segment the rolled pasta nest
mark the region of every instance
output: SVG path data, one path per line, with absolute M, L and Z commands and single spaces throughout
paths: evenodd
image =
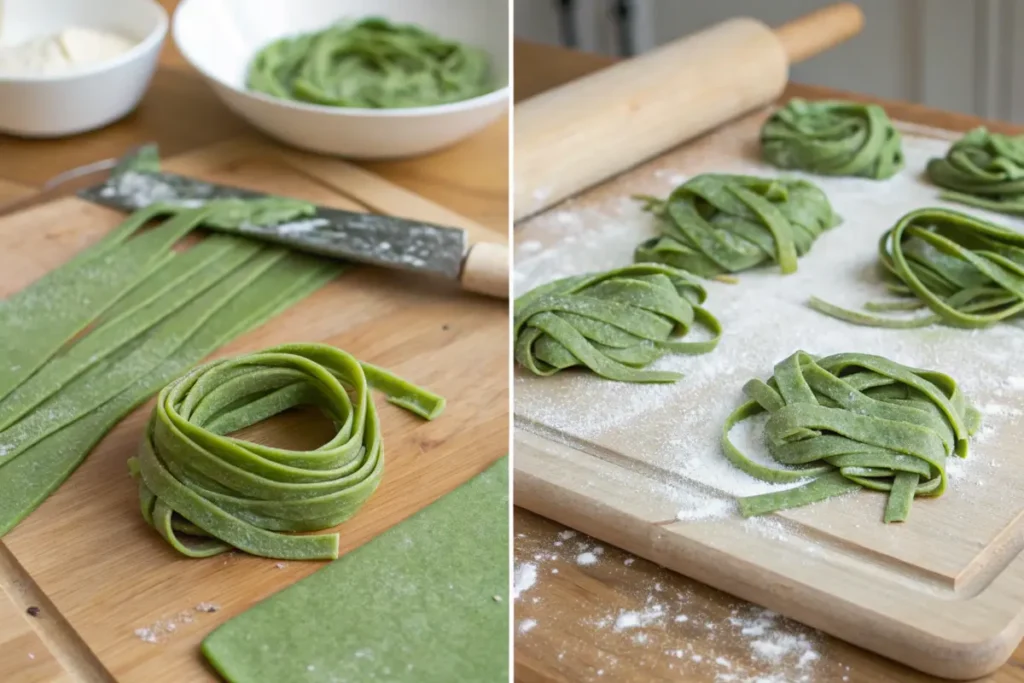
M 646 210 L 655 215 L 660 236 L 647 240 L 636 248 L 634 261 L 663 263 L 706 278 L 719 278 L 767 263 L 777 263 L 783 275 L 797 271 L 797 258 L 807 253 L 816 239 L 825 231 L 839 224 L 841 220 L 834 212 L 824 192 L 810 182 L 793 179 L 768 179 L 749 176 L 721 174 L 701 174 L 676 187 L 666 200 L 642 196 Z
M 889 291 L 903 298 L 893 301 L 867 303 L 864 311 L 852 311 L 814 297 L 808 302 L 811 307 L 830 316 L 858 325 L 893 328 L 915 328 L 937 323 L 966 328 L 985 327 L 1018 315 L 1024 308 L 1024 235 L 973 216 L 945 209 L 925 208 L 908 213 L 880 238 L 878 250 L 880 263 L 886 273 Z M 931 314 L 912 315 L 928 308 Z M 910 312 L 910 316 L 893 314 Z
M 379 418 L 370 394 L 371 386 L 386 393 L 389 401 L 430 421 L 444 408 L 444 399 L 333 347 L 320 344 L 291 344 L 236 358 L 215 361 L 184 374 L 161 391 L 136 458 L 129 465 L 139 483 L 142 516 L 178 551 L 191 557 L 207 557 L 235 548 L 251 554 L 280 559 L 336 559 L 339 545 L 338 533 L 302 535 L 290 533 L 325 530 L 351 517 L 375 490 L 382 476 L 384 461 Z M 257 444 L 228 434 L 301 404 L 315 406 L 334 422 L 336 433 L 326 444 L 308 452 Z
M 600 273 L 563 278 L 531 290 L 515 301 L 513 328 L 515 360 L 535 374 L 548 376 L 572 367 L 582 366 L 607 379 L 634 382 L 673 382 L 681 377 L 678 373 L 641 369 L 667 353 L 699 354 L 714 350 L 722 333 L 718 320 L 701 306 L 706 297 L 706 291 L 694 277 L 680 270 L 657 264 L 638 264 Z M 701 341 L 683 341 L 684 337 L 696 323 L 705 327 L 714 336 Z
M 941 198 L 951 201 L 1013 215 L 1024 215 L 1024 136 L 1012 136 L 989 132 L 982 127 L 970 131 L 952 145 L 944 158 L 935 158 L 930 160 L 927 167 L 927 174 L 931 181 L 944 189 Z
M 801 170 L 821 175 L 838 176 L 856 176 L 879 180 L 890 178 L 904 166 L 901 137 L 883 108 L 877 105 L 838 101 L 808 101 L 795 97 L 770 117 L 761 129 L 762 157 L 768 162 L 780 168 Z
M 938 372 L 911 368 L 875 355 L 847 353 L 816 359 L 801 350 L 775 366 L 774 375 L 767 382 L 754 378 L 743 387 L 750 400 L 735 410 L 725 422 L 721 439 L 724 454 L 735 466 L 755 478 L 772 483 L 803 482 L 802 486 L 739 499 L 739 511 L 746 517 L 802 506 L 862 488 L 889 492 L 884 518 L 885 523 L 906 521 L 914 496 L 941 496 L 946 487 L 946 458 L 968 456 L 968 438 L 980 427 L 980 413 L 970 405 L 953 378 Z M 730 440 L 729 433 L 738 423 L 764 412 L 770 414 L 763 430 L 770 454 L 782 468 L 764 464 L 741 452 Z

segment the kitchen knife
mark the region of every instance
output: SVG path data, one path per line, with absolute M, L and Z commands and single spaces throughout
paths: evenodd
M 301 219 L 269 226 L 243 225 L 237 228 L 210 227 L 216 230 L 283 245 L 297 250 L 337 259 L 438 276 L 459 281 L 465 290 L 501 298 L 509 297 L 509 269 L 508 248 L 504 244 L 481 242 L 470 245 L 465 230 L 388 216 L 355 212 L 317 206 L 314 214 Z M 266 197 L 264 193 L 207 182 L 171 173 L 132 170 L 113 175 L 104 182 L 80 191 L 79 196 L 89 201 L 124 211 L 134 211 L 156 202 L 195 207 L 208 200 L 235 198 L 248 199 Z

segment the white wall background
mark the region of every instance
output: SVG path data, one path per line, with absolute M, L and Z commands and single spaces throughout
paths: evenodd
M 862 33 L 844 45 L 791 69 L 792 81 L 876 95 L 880 97 L 918 102 L 939 108 L 1024 123 L 1024 0 L 855 0 L 865 13 L 865 25 Z M 693 32 L 733 16 L 753 16 L 773 26 L 828 4 L 830 0 L 628 0 L 632 19 L 628 24 L 630 39 L 638 52 Z M 574 0 L 572 11 L 580 49 L 612 54 L 620 54 L 614 0 Z M 559 45 L 558 0 L 515 0 L 515 36 Z

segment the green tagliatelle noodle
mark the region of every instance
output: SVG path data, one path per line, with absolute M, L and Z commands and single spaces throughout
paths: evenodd
M 778 110 L 766 121 L 761 131 L 762 156 L 768 162 L 783 169 L 796 169 L 822 175 L 864 177 L 874 179 L 886 179 L 896 174 L 904 165 L 900 135 L 883 109 L 878 105 L 836 101 L 809 102 L 795 97 L 784 107 Z
M 945 190 L 939 195 L 944 199 L 1013 215 L 1024 215 L 1024 136 L 1012 136 L 989 132 L 984 128 L 978 128 L 968 132 L 950 147 L 945 157 L 931 159 L 926 169 L 930 180 Z
M 277 40 L 259 51 L 249 66 L 247 84 L 249 89 L 280 98 L 329 106 L 363 108 L 403 108 L 429 106 L 461 101 L 492 92 L 495 87 L 488 55 L 483 50 L 438 36 L 413 25 L 397 25 L 380 18 L 369 18 L 350 24 L 340 24 L 321 31 Z
M 606 379 L 634 382 L 671 382 L 682 377 L 674 372 L 642 370 L 645 366 L 667 353 L 699 354 L 714 350 L 721 333 L 720 323 L 701 306 L 707 297 L 704 288 L 689 274 L 664 265 L 638 264 L 601 273 L 563 278 L 531 290 L 514 301 L 515 360 L 535 374 L 551 375 L 569 367 L 584 366 Z M 713 332 L 713 338 L 699 341 L 682 341 L 696 322 Z
M 319 344 L 290 344 L 235 358 L 216 361 L 199 367 L 172 382 L 160 392 L 137 457 L 129 465 L 139 481 L 142 516 L 175 548 L 189 557 L 207 557 L 235 548 L 254 555 L 282 559 L 332 559 L 338 556 L 338 533 L 304 535 L 281 533 L 321 531 L 350 518 L 376 489 L 383 470 L 383 449 L 377 410 L 370 396 L 371 386 L 386 393 L 390 401 L 428 420 L 441 414 L 444 399 L 331 346 Z M 327 443 L 309 452 L 262 445 L 226 435 L 298 405 L 316 406 L 336 425 L 337 433 Z
M 861 488 L 889 492 L 884 522 L 906 521 L 914 496 L 940 496 L 946 488 L 945 461 L 949 456 L 967 457 L 968 439 L 980 425 L 980 413 L 968 403 L 954 380 L 941 373 L 910 368 L 878 356 L 848 352 L 818 359 L 799 351 L 775 366 L 773 377 L 766 382 L 754 378 L 743 387 L 750 400 L 731 414 L 723 427 L 722 444 L 725 455 L 739 469 L 760 480 L 776 483 L 810 480 L 800 487 L 738 499 L 740 512 L 747 517 L 798 507 Z M 742 453 L 729 439 L 729 431 L 737 424 L 764 411 L 770 413 L 764 429 L 769 452 L 782 468 L 759 464 Z
M 739 272 L 770 262 L 776 262 L 784 274 L 797 271 L 797 257 L 808 252 L 817 236 L 841 222 L 824 193 L 810 182 L 792 179 L 767 179 L 741 175 L 704 174 L 693 177 L 674 189 L 666 200 L 644 197 L 646 209 L 656 217 L 660 235 L 639 245 L 634 256 L 636 261 L 662 263 L 708 278 Z
M 1024 235 L 972 216 L 944 209 L 926 208 L 909 213 L 882 235 L 879 244 L 879 259 L 886 272 L 890 291 L 906 298 L 897 301 L 868 303 L 865 312 L 850 311 L 813 297 L 808 304 L 822 313 L 859 325 L 894 328 L 916 328 L 939 322 L 952 326 L 971 328 L 984 327 L 1017 315 L 1024 309 Z M 883 316 L 876 313 L 920 310 L 930 308 L 930 314 L 907 317 Z

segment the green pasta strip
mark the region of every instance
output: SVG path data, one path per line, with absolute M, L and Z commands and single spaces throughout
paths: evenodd
M 156 205 L 135 214 L 97 244 L 0 303 L 0 359 L 0 397 L 5 396 L 34 372 L 63 345 L 109 308 L 122 296 L 171 258 L 170 247 L 199 223 L 207 212 L 203 209 L 184 211 L 158 228 L 135 237 L 132 236 L 151 219 L 168 211 L 167 207 Z
M 931 181 L 945 190 L 940 195 L 943 199 L 1013 215 L 1024 215 L 1024 136 L 1013 136 L 991 133 L 982 127 L 968 132 L 951 146 L 944 158 L 933 158 L 928 163 L 927 174 Z
M 249 67 L 247 81 L 249 89 L 279 98 L 335 107 L 378 108 L 402 108 L 430 106 L 460 101 L 483 95 L 495 89 L 489 57 L 483 50 L 440 37 L 413 25 L 399 25 L 380 18 L 369 18 L 350 24 L 340 24 L 321 31 L 278 40 L 259 50 Z
M 208 222 L 220 225 L 283 220 L 309 212 L 310 204 L 270 197 L 258 200 L 212 200 L 193 210 L 157 204 L 134 214 L 98 243 L 0 304 L 0 347 L 12 363 L 0 372 L 0 536 L 10 530 L 60 485 L 112 425 L 161 386 L 225 342 L 314 291 L 340 272 L 340 266 L 278 248 L 268 248 L 237 237 L 213 236 L 181 254 L 170 248 L 198 225 Z M 139 230 L 154 219 L 170 214 L 162 224 L 144 232 Z
M 706 292 L 696 279 L 686 273 L 667 266 L 652 264 L 638 264 L 601 273 L 564 278 L 533 289 L 515 300 L 513 330 L 516 361 L 537 375 L 551 375 L 570 367 L 582 366 L 607 379 L 634 382 L 672 382 L 682 377 L 677 373 L 641 369 L 666 353 L 700 354 L 714 350 L 722 333 L 717 320 L 701 306 L 706 298 Z M 711 339 L 699 341 L 682 340 L 695 323 L 702 325 L 714 335 Z
M 747 517 L 798 507 L 863 488 L 889 493 L 884 519 L 885 523 L 906 521 L 914 496 L 940 496 L 946 487 L 945 461 L 948 456 L 967 457 L 967 441 L 980 425 L 980 413 L 970 405 L 953 379 L 943 374 L 907 367 L 878 356 L 850 353 L 816 359 L 801 350 L 775 366 L 774 376 L 766 382 L 751 380 L 743 389 L 752 400 L 740 406 L 725 422 L 721 439 L 723 451 L 732 464 L 757 479 L 774 483 L 806 480 L 803 486 L 739 499 L 739 510 Z M 747 457 L 730 441 L 729 432 L 739 423 L 764 411 L 769 414 L 764 433 L 771 455 L 782 467 L 766 466 Z
M 1024 308 L 1024 235 L 973 216 L 939 208 L 925 208 L 908 213 L 880 238 L 878 250 L 880 261 L 893 292 L 905 297 L 903 301 L 866 304 L 867 312 L 850 311 L 815 298 L 810 299 L 809 305 L 820 312 L 857 325 L 896 328 L 914 328 L 940 322 L 951 326 L 969 328 L 985 327 L 1018 315 Z M 878 312 L 915 310 L 923 311 L 921 316 L 897 317 L 874 314 Z
M 191 557 L 205 557 L 234 548 L 256 555 L 281 559 L 332 559 L 338 556 L 338 533 L 297 535 L 280 532 L 321 531 L 350 518 L 376 489 L 383 471 L 383 452 L 378 415 L 369 392 L 371 387 L 385 390 L 392 401 L 430 420 L 444 408 L 444 399 L 376 367 L 365 366 L 344 351 L 321 344 L 291 344 L 236 358 L 211 362 L 180 377 L 161 391 L 138 455 L 129 466 L 139 479 L 144 518 L 177 550 Z M 315 406 L 334 422 L 338 433 L 324 445 L 312 451 L 297 451 L 257 444 L 225 435 L 303 403 Z
M 14 458 L 0 458 L 0 536 L 4 535 L 40 504 L 75 470 L 96 443 L 122 418 L 170 381 L 232 338 L 266 321 L 282 308 L 295 303 L 323 286 L 341 271 L 340 267 L 314 258 L 275 249 L 281 256 L 269 267 L 262 267 L 262 261 L 243 265 L 234 286 L 224 283 L 218 285 L 225 296 L 218 301 L 208 300 L 214 309 L 190 336 L 178 335 L 179 345 L 166 353 L 156 366 L 137 356 L 133 359 L 123 358 L 121 362 L 141 362 L 135 381 L 107 401 L 95 403 L 77 419 L 49 432 Z M 175 327 L 189 328 L 192 324 L 180 310 L 173 318 Z M 69 387 L 82 382 L 81 375 Z
M 904 165 L 900 135 L 882 108 L 877 105 L 838 101 L 810 101 L 794 98 L 784 107 L 778 110 L 766 121 L 761 131 L 762 157 L 779 168 L 801 170 L 821 175 L 840 176 L 857 176 L 880 180 L 894 176 Z
M 665 201 L 644 196 L 645 209 L 655 216 L 660 235 L 639 245 L 634 254 L 634 261 L 662 263 L 707 278 L 744 271 L 774 261 L 785 275 L 797 270 L 797 257 L 807 254 L 818 235 L 841 222 L 823 192 L 810 182 L 791 179 L 765 179 L 743 175 L 702 174 L 688 180 L 674 190 Z

